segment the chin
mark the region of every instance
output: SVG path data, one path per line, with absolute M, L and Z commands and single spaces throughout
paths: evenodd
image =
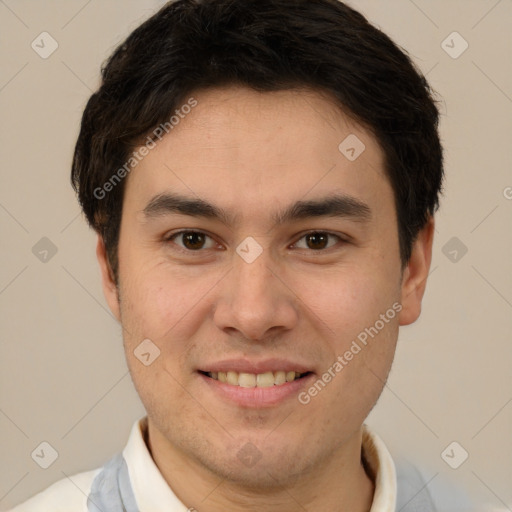
M 277 460 L 271 461 L 266 461 L 260 460 L 258 463 L 251 467 L 241 464 L 239 460 L 232 461 L 226 461 L 224 467 L 217 467 L 215 473 L 228 481 L 228 482 L 253 491 L 283 490 L 283 488 L 292 488 L 296 483 L 299 474 L 303 474 L 304 468 L 299 468 L 295 462 L 285 463 Z
M 216 475 L 231 483 L 254 491 L 275 489 L 290 488 L 296 483 L 298 475 L 302 475 L 312 468 L 312 454 L 305 454 L 302 444 L 283 446 L 283 440 L 276 439 L 275 441 L 279 446 L 264 445 L 262 438 L 259 442 L 253 437 L 253 441 L 235 442 L 229 447 L 224 446 L 207 454 L 203 452 L 200 456 L 200 463 Z M 256 446 L 264 446 L 259 450 Z

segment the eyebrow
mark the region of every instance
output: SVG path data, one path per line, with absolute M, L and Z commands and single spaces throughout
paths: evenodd
M 275 213 L 272 218 L 275 224 L 279 225 L 309 218 L 324 217 L 335 217 L 346 218 L 358 222 L 369 222 L 372 217 L 372 210 L 368 205 L 355 197 L 343 194 L 335 194 L 321 199 L 304 201 L 300 200 L 292 204 L 283 211 Z M 172 193 L 164 193 L 153 197 L 143 210 L 144 217 L 148 220 L 167 215 L 177 214 L 218 220 L 227 225 L 235 225 L 239 216 L 203 200 Z

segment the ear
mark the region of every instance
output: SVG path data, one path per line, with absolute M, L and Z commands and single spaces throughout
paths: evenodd
M 119 322 L 120 320 L 120 312 L 118 292 L 116 284 L 113 277 L 113 273 L 108 260 L 104 242 L 102 236 L 98 235 L 96 254 L 100 268 L 102 281 L 102 286 L 105 298 L 110 309 Z
M 413 245 L 411 256 L 403 274 L 401 289 L 401 299 L 402 309 L 399 317 L 400 325 L 409 325 L 416 321 L 420 315 L 421 311 L 421 303 L 425 291 L 427 279 L 431 263 L 434 228 L 434 218 L 431 216 L 426 224 L 419 233 Z

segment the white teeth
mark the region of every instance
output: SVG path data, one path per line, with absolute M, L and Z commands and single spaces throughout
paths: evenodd
M 286 372 L 282 371 L 278 371 L 274 373 L 275 381 L 275 385 L 280 385 L 285 383 L 286 381 Z
M 284 372 L 286 371 L 267 372 L 259 374 L 243 373 L 239 373 L 232 371 L 226 372 L 211 372 L 207 374 L 211 378 L 234 386 L 238 386 L 247 388 L 258 387 L 270 387 L 276 385 L 281 385 L 287 382 L 292 382 L 301 376 L 302 374 L 294 371 Z
M 228 371 L 230 372 L 227 372 L 227 383 L 231 385 L 238 385 L 238 377 L 239 377 L 238 373 L 232 371 Z
M 254 387 L 256 386 L 257 380 L 257 376 L 253 374 L 245 373 L 240 373 L 238 376 L 238 385 L 242 387 L 248 387 L 246 388 Z
M 267 373 L 259 374 L 256 376 L 257 386 L 260 387 L 269 387 L 274 385 L 275 384 L 275 380 L 274 375 L 272 372 L 265 372 Z

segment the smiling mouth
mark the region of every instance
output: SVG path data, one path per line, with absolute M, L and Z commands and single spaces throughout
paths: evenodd
M 267 372 L 258 374 L 246 373 L 239 373 L 234 371 L 222 372 L 206 372 L 200 371 L 198 372 L 214 380 L 233 386 L 248 388 L 262 388 L 276 386 L 281 386 L 302 378 L 312 373 L 308 372 L 301 373 L 293 371 L 283 371 Z

